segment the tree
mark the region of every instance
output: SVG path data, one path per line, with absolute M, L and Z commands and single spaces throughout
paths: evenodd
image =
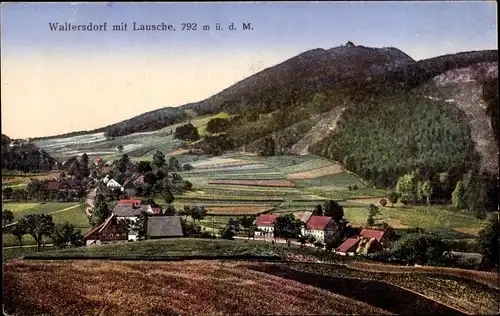
M 94 202 L 94 208 L 91 216 L 89 219 L 89 223 L 94 227 L 99 225 L 105 221 L 111 214 L 112 213 L 108 206 L 108 205 L 103 195 L 101 193 L 96 196 L 96 198 Z
M 344 211 L 342 206 L 337 202 L 333 200 L 329 200 L 324 203 L 324 216 L 327 216 L 332 217 L 333 220 L 337 222 L 344 218 Z
M 376 205 L 372 204 L 370 204 L 369 207 L 369 215 L 367 219 L 367 226 L 373 226 L 375 222 L 375 221 L 374 217 L 379 214 L 380 214 L 380 210 L 379 209 Z
M 199 139 L 200 137 L 198 131 L 198 130 L 193 124 L 189 123 L 184 125 L 177 127 L 174 134 L 174 138 L 186 141 L 195 141 Z
M 498 268 L 500 257 L 499 259 L 500 239 L 500 222 L 497 214 L 496 216 L 492 214 L 487 224 L 484 229 L 480 231 L 477 240 L 479 246 L 480 252 L 483 256 L 483 260 L 482 265 L 486 268 Z
M 389 197 L 387 197 L 389 201 L 390 201 L 392 205 L 391 205 L 392 207 L 397 203 L 399 198 L 399 194 L 397 192 L 393 191 L 391 191 L 388 196 Z
M 418 198 L 418 183 L 419 179 L 417 171 L 414 171 L 409 174 L 407 174 L 399 178 L 396 187 L 396 192 L 398 192 L 402 198 L 404 198 L 409 201 L 412 201 L 412 203 L 416 203 Z
M 302 235 L 300 235 L 297 240 L 301 245 L 300 247 L 303 248 L 303 247 L 307 242 L 307 237 Z
M 64 225 L 55 230 L 54 234 L 52 236 L 53 244 L 59 248 L 65 248 L 70 245 L 75 246 L 73 247 L 78 247 L 83 245 L 83 236 L 80 231 L 75 229 L 75 226 L 67 222 Z
M 382 207 L 385 207 L 387 204 L 387 200 L 385 199 L 381 199 L 380 202 L 379 202 Z
M 204 206 L 202 205 L 197 205 L 195 206 L 187 206 L 187 210 L 188 214 L 192 217 L 193 221 L 197 221 L 196 220 L 200 221 L 206 217 L 207 212 Z
M 421 196 L 426 199 L 427 204 L 430 205 L 430 199 L 432 195 L 433 191 L 433 189 L 430 180 L 426 180 L 421 186 L 420 188 L 421 192 Z
M 210 133 L 219 133 L 224 132 L 230 127 L 228 119 L 224 118 L 215 117 L 210 120 L 207 124 L 206 131 Z
M 176 157 L 170 157 L 169 160 L 168 165 L 168 169 L 171 171 L 182 171 L 182 169 L 179 162 Z
M 164 189 L 163 196 L 165 203 L 169 205 L 173 202 L 174 202 L 175 198 L 170 189 L 168 187 Z
M 191 165 L 189 164 L 185 164 L 182 166 L 182 170 L 185 171 L 190 171 L 194 169 L 195 168 Z
M 119 159 L 117 164 L 116 166 L 118 170 L 122 173 L 126 172 L 127 169 L 130 162 L 130 159 L 127 154 L 123 154 L 121 158 Z
M 460 209 L 465 209 L 467 205 L 466 194 L 466 186 L 464 181 L 458 181 L 452 194 L 452 204 L 455 208 Z
M 294 214 L 288 214 L 284 215 L 280 215 L 276 220 L 274 224 L 274 237 L 282 237 L 288 242 L 289 238 L 293 238 L 299 236 L 300 232 L 300 228 L 302 227 L 302 221 L 295 219 Z
M 141 161 L 138 163 L 137 170 L 138 172 L 142 174 L 153 171 L 151 165 L 149 161 Z
M 164 166 L 166 161 L 165 154 L 159 150 L 157 150 L 155 154 L 153 156 L 153 164 L 158 168 L 160 168 Z
M 2 211 L 2 226 L 8 225 L 8 224 L 12 223 L 12 222 L 14 218 L 13 214 L 11 210 L 10 210 L 7 209 Z
M 163 214 L 163 215 L 168 216 L 172 216 L 176 215 L 177 211 L 176 210 L 173 206 L 169 205 L 164 209 Z
M 27 234 L 31 235 L 37 244 L 37 250 L 39 253 L 43 240 L 43 236 L 51 236 L 53 232 L 55 227 L 51 215 L 43 214 L 27 214 L 19 221 L 24 228 Z
M 138 240 L 142 240 L 146 238 L 147 223 L 148 215 L 144 210 L 139 216 L 137 216 L 135 220 L 125 219 L 120 219 L 119 223 L 124 226 L 125 226 L 128 231 L 129 231 L 129 235 L 131 234 L 135 234 L 137 239 Z
M 23 246 L 22 240 L 23 236 L 27 233 L 25 228 L 22 223 L 23 222 L 19 222 L 11 227 L 10 228 L 10 233 L 17 238 L 21 247 Z
M 122 144 L 121 144 L 117 146 L 117 149 L 120 154 L 123 152 L 124 148 Z
M 314 211 L 313 210 L 312 215 L 319 216 L 323 216 L 323 209 L 321 205 L 319 203 L 317 206 L 316 204 Z
M 245 231 L 248 238 L 253 237 L 256 229 L 256 227 L 254 223 L 255 221 L 255 217 L 253 216 L 242 216 L 244 217 L 240 218 L 240 224 L 243 228 Z
M 259 151 L 259 154 L 262 156 L 274 156 L 275 154 L 275 150 L 276 146 L 275 142 L 273 138 L 269 136 L 268 136 L 264 138 L 262 145 Z
M 444 251 L 448 250 L 447 244 L 438 236 L 436 235 L 424 233 L 408 233 L 394 244 L 391 251 L 393 255 L 401 260 L 405 261 L 409 264 L 436 264 L 441 257 Z

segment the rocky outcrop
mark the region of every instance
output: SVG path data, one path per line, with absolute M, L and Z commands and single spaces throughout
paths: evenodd
M 487 105 L 483 97 L 483 87 L 480 80 L 490 79 L 498 77 L 498 62 L 486 62 L 449 71 L 433 78 L 429 83 L 425 84 L 422 88 L 428 95 L 428 97 L 443 100 L 451 106 L 455 106 L 464 112 L 466 120 L 471 130 L 471 136 L 477 151 L 481 157 L 481 168 L 486 171 L 498 173 L 498 158 L 499 152 L 498 143 L 495 137 L 492 126 L 490 116 L 486 113 Z

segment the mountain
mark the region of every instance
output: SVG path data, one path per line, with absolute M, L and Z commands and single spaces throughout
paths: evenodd
M 269 154 L 294 153 L 298 154 L 313 153 L 341 162 L 345 168 L 382 187 L 392 187 L 400 176 L 415 170 L 427 170 L 426 177 L 434 179 L 445 171 L 455 181 L 471 170 L 485 171 L 498 174 L 498 50 L 490 50 L 465 52 L 416 61 L 396 48 L 372 48 L 360 46 L 343 46 L 330 49 L 315 49 L 305 52 L 247 78 L 204 100 L 175 108 L 169 107 L 149 112 L 93 131 L 105 131 L 110 137 L 154 130 L 183 121 L 194 112 L 199 115 L 217 113 L 223 111 L 239 115 L 233 116 L 226 134 L 197 143 L 200 149 L 215 146 L 265 152 Z

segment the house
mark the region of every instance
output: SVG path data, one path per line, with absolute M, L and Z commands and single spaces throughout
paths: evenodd
M 117 217 L 113 213 L 105 222 L 92 229 L 86 233 L 83 237 L 84 244 L 87 246 L 92 245 L 98 245 L 107 243 L 115 241 L 126 241 L 128 238 L 128 233 L 127 229 L 124 225 L 120 223 Z
M 136 187 L 131 178 L 129 178 L 124 182 L 123 187 L 124 192 L 128 195 L 135 195 L 137 192 Z
M 269 236 L 274 237 L 274 223 L 276 220 L 280 215 L 281 214 L 262 214 L 257 218 L 256 223 L 257 229 L 255 233 L 255 236 Z
M 355 254 L 360 238 L 356 237 L 353 237 L 349 238 L 345 241 L 337 248 L 335 249 L 335 253 L 342 255 L 347 255 L 352 256 Z
M 336 227 L 334 222 L 332 218 L 327 216 L 321 216 L 311 215 L 301 230 L 302 235 L 307 236 L 305 235 L 310 235 L 314 236 L 316 240 L 322 243 L 328 243 L 333 236 Z
M 53 192 L 62 191 L 72 193 L 77 193 L 79 189 L 77 184 L 76 184 L 74 180 L 53 180 L 48 182 L 46 187 L 49 192 Z
M 161 213 L 161 208 L 157 207 L 152 207 L 153 213 L 155 215 L 160 215 Z
M 120 184 L 115 180 L 111 178 L 112 179 L 110 179 L 106 182 L 105 182 L 107 187 L 110 188 L 115 189 L 119 188 L 117 189 L 122 189 L 123 191 L 123 188 L 121 184 Z
M 389 240 L 386 231 L 369 229 L 363 229 L 358 236 L 349 238 L 340 245 L 335 251 L 338 254 L 343 255 L 366 254 L 389 247 Z
M 386 235 L 386 231 L 382 230 L 366 229 L 362 229 L 361 233 L 360 231 L 360 236 L 368 239 L 375 238 L 379 244 L 380 243 L 383 247 L 387 248 L 390 244 L 390 241 L 387 234 Z
M 148 217 L 146 234 L 150 239 L 160 238 L 179 237 L 183 237 L 183 233 L 181 221 L 181 216 L 156 216 L 154 217 Z
M 138 217 L 144 212 L 148 215 L 153 215 L 154 213 L 152 207 L 149 205 L 144 204 L 139 200 L 120 200 L 113 209 L 112 213 L 120 220 L 125 220 L 136 221 Z M 136 240 L 138 235 L 134 232 L 129 232 L 128 239 Z
M 144 175 L 140 175 L 136 177 L 133 181 L 134 185 L 137 187 L 142 187 L 144 184 Z
M 96 166 L 100 166 L 104 164 L 102 159 L 98 156 L 94 158 L 93 163 Z

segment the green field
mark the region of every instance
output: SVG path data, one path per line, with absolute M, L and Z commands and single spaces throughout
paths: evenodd
M 84 206 L 77 203 L 48 203 L 44 204 L 36 203 L 6 203 L 2 205 L 2 210 L 9 209 L 14 212 L 14 222 L 26 214 L 39 214 L 43 213 L 48 214 L 53 213 L 51 215 L 55 224 L 60 225 L 69 222 L 84 233 L 90 229 Z M 9 233 L 3 232 L 2 235 L 2 243 L 3 247 L 14 246 L 18 246 L 19 243 L 18 239 Z M 23 238 L 23 245 L 32 245 L 36 243 L 31 236 L 25 235 Z M 51 243 L 51 238 L 44 238 L 44 243 Z

